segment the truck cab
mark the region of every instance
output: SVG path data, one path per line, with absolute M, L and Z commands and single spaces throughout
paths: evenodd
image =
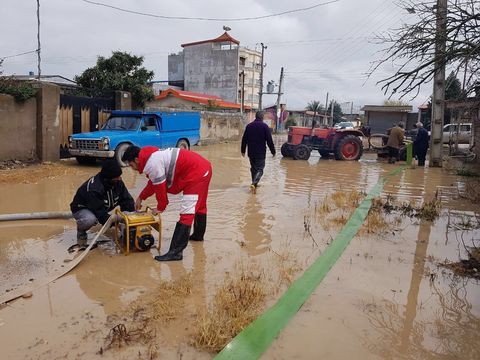
M 122 155 L 131 144 L 139 147 L 154 146 L 161 148 L 178 147 L 188 149 L 200 141 L 200 113 L 196 112 L 147 112 L 143 113 L 138 111 L 112 111 L 111 115 L 99 131 L 74 134 L 69 137 L 69 153 L 75 157 L 80 164 L 93 163 L 98 158 L 115 158 L 122 166 L 126 165 L 121 161 Z

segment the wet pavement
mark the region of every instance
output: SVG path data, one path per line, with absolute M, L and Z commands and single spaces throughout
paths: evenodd
M 378 180 L 397 166 L 377 161 L 374 154 L 367 154 L 358 162 L 346 162 L 322 159 L 315 153 L 307 162 L 268 156 L 264 174 L 256 196 L 249 193 L 250 176 L 248 159 L 240 157 L 238 142 L 194 148 L 212 162 L 214 171 L 208 201 L 208 223 L 205 243 L 189 243 L 182 262 L 160 263 L 151 260 L 157 251 L 119 255 L 111 243 L 102 244 L 90 253 L 74 270 L 50 284 L 35 291 L 30 298 L 16 300 L 0 309 L 0 337 L 2 345 L 2 359 L 88 359 L 95 358 L 130 359 L 143 349 L 135 345 L 99 354 L 109 330 L 105 324 L 112 318 L 121 318 L 127 304 L 152 290 L 161 279 L 176 279 L 191 272 L 193 285 L 184 314 L 176 321 L 164 325 L 157 335 L 159 358 L 208 359 L 212 354 L 194 349 L 190 339 L 194 315 L 208 308 L 215 288 L 238 261 L 268 262 L 272 252 L 291 251 L 304 269 L 318 257 L 339 231 L 338 227 L 325 227 L 319 216 L 312 216 L 317 206 L 333 191 L 369 191 Z M 469 218 L 478 224 L 480 207 L 458 197 L 464 187 L 462 179 L 443 169 L 407 168 L 384 186 L 383 196 L 390 195 L 402 201 L 430 201 L 437 193 L 442 202 L 442 216 L 434 222 L 403 218 L 392 230 L 380 235 L 357 235 L 321 284 L 264 355 L 265 359 L 355 358 L 360 359 L 480 359 L 480 288 L 478 281 L 454 276 L 446 269 L 437 267 L 436 263 L 445 259 L 456 261 L 465 255 L 464 243 L 470 246 L 480 235 L 479 229 L 464 230 L 448 225 Z M 34 279 L 45 277 L 64 264 L 67 248 L 75 242 L 74 222 L 70 220 L 37 220 L 0 223 L 0 290 L 2 294 Z M 99 166 L 86 167 L 69 160 L 61 163 L 62 171 L 30 167 L 35 175 L 8 179 L 0 172 L 0 214 L 42 211 L 66 211 L 78 185 L 99 170 Z M 163 227 L 162 253 L 168 249 L 169 240 L 178 217 L 179 197 L 172 196 L 167 211 L 162 215 Z M 125 169 L 123 177 L 134 198 L 146 183 L 144 176 Z M 305 230 L 306 218 L 313 238 Z M 277 137 L 276 144 L 278 150 L 283 140 Z M 147 200 L 147 204 L 154 206 L 154 200 Z

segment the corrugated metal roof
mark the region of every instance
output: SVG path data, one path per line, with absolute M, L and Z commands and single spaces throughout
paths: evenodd
M 413 108 L 410 105 L 396 106 L 376 105 L 366 105 L 360 110 L 363 111 L 384 112 L 411 112 Z

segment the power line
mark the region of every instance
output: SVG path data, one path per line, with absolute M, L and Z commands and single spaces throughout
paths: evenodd
M 35 53 L 38 51 L 36 50 L 33 50 L 25 52 L 12 55 L 1 57 L 0 58 L 2 60 L 9 58 L 17 57 L 33 53 Z
M 122 8 L 98 2 L 87 0 L 81 0 L 84 2 L 94 5 L 109 8 L 123 12 L 144 16 L 162 19 L 177 20 L 187 20 L 210 21 L 241 21 L 258 20 L 268 18 L 275 17 L 298 12 L 303 12 L 311 10 L 319 7 L 338 2 L 339 0 L 333 0 L 326 2 L 316 4 L 308 7 L 289 10 L 278 13 L 254 17 L 236 18 L 217 18 L 195 17 L 168 16 L 164 15 L 159 15 L 150 13 L 146 13 Z

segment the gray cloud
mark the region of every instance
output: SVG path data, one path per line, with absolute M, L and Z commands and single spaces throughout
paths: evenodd
M 154 71 L 156 80 L 167 80 L 167 54 L 178 52 L 182 43 L 214 38 L 223 32 L 222 26 L 227 25 L 233 29 L 229 33 L 247 47 L 255 48 L 260 41 L 268 46 L 265 55 L 265 84 L 269 79 L 278 82 L 281 67 L 285 67 L 285 99 L 289 108 L 302 109 L 311 100 L 325 101 L 326 93 L 339 102 L 352 102 L 357 105 L 382 103 L 387 97 L 375 83 L 390 73 L 393 68 L 384 67 L 367 82 L 365 75 L 373 61 L 379 58 L 380 47 L 370 42 L 373 36 L 399 26 L 403 21 L 409 21 L 409 14 L 395 6 L 392 0 L 344 0 L 309 11 L 254 21 L 230 21 L 219 22 L 163 20 L 139 16 L 88 4 L 80 0 L 41 0 L 42 73 L 62 75 L 71 78 L 94 64 L 98 55 L 109 56 L 115 49 L 145 56 L 145 66 Z M 182 0 L 171 2 L 148 0 L 98 0 L 107 4 L 142 12 L 174 16 L 207 17 L 238 17 L 257 16 L 314 5 L 314 1 L 301 0 L 294 2 L 284 0 L 206 1 Z M 0 31 L 3 35 L 0 47 L 0 57 L 7 56 L 36 49 L 36 1 L 3 0 L 0 18 Z M 4 74 L 24 74 L 37 69 L 36 53 L 5 59 L 3 66 Z M 425 102 L 431 92 L 428 85 L 411 104 L 415 106 Z M 274 96 L 268 96 L 263 102 L 269 104 L 275 101 Z

